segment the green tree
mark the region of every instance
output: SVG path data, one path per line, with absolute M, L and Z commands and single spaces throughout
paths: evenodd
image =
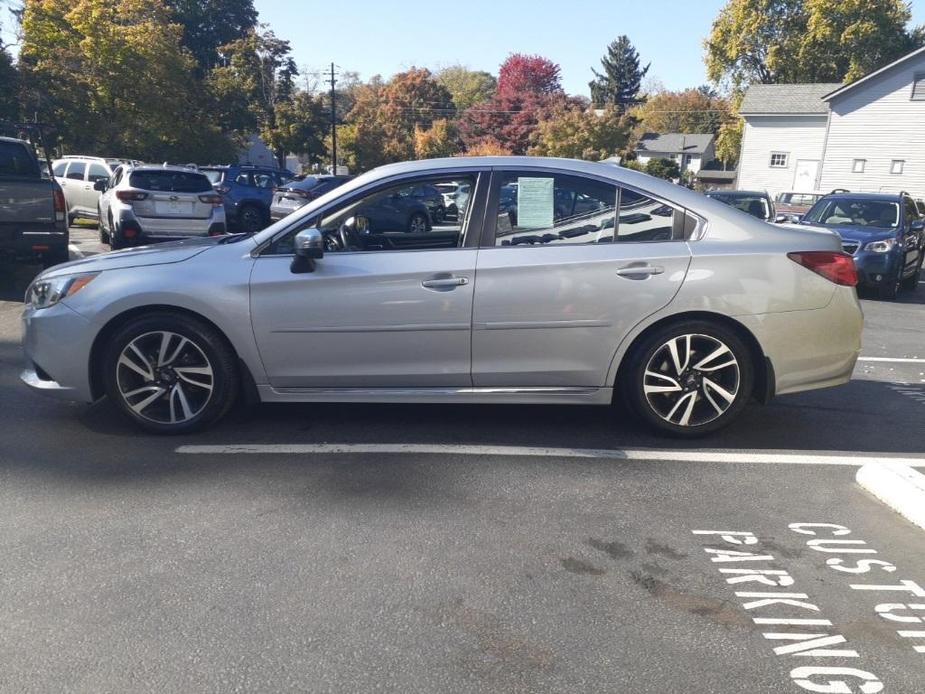
M 716 158 L 723 162 L 725 166 L 731 168 L 737 165 L 740 155 L 742 139 L 744 128 L 744 121 L 738 112 L 744 94 L 741 90 L 733 93 L 729 101 L 730 111 L 729 117 L 722 125 L 717 135 L 715 147 Z
M 620 113 L 613 107 L 608 107 L 600 114 L 587 109 L 559 107 L 545 120 L 540 121 L 531 137 L 530 155 L 541 156 L 563 157 L 597 161 L 611 157 L 623 151 L 626 146 L 634 122 L 632 118 Z
M 18 71 L 5 45 L 0 44 L 0 121 L 5 120 L 13 121 L 19 119 L 19 103 L 18 99 L 19 85 L 19 78 Z
M 592 103 L 597 106 L 613 106 L 623 111 L 638 102 L 642 81 L 649 69 L 649 65 L 641 67 L 639 55 L 627 36 L 623 35 L 609 44 L 606 55 L 601 59 L 602 72 L 592 69 L 596 79 L 589 83 Z
M 841 81 L 857 78 L 921 45 L 923 40 L 922 30 L 907 28 L 911 15 L 908 5 L 902 0 L 728 0 L 714 22 L 705 44 L 707 73 L 712 81 L 738 87 L 752 82 L 775 83 Z
M 219 48 L 236 40 L 243 38 L 252 30 L 256 28 L 258 15 L 252 0 L 165 0 L 166 5 L 172 10 L 175 20 L 183 26 L 183 43 L 195 58 L 201 76 L 220 63 Z
M 361 172 L 374 168 L 390 161 L 385 152 L 386 135 L 381 116 L 381 108 L 383 100 L 384 83 L 380 76 L 375 76 L 368 83 L 357 85 L 352 92 L 353 106 L 346 118 L 347 123 L 337 126 L 338 148 L 339 158 L 354 172 Z M 331 144 L 329 138 L 327 142 L 330 149 Z
M 200 83 L 192 75 L 196 63 L 182 45 L 182 27 L 172 21 L 170 12 L 161 0 L 32 0 L 24 7 L 20 58 L 25 111 L 57 126 L 62 144 L 71 150 L 157 160 L 188 161 L 227 157 L 232 148 L 205 112 Z
M 327 148 L 325 142 L 325 136 L 329 129 L 329 116 L 321 99 L 304 90 L 296 90 L 289 98 L 276 102 L 274 109 L 274 127 L 264 131 L 265 143 L 276 153 L 280 166 L 284 166 L 286 154 L 306 155 L 311 164 L 320 164 L 327 158 Z
M 647 162 L 645 166 L 645 173 L 660 178 L 668 180 L 674 180 L 680 178 L 681 173 L 678 163 L 670 159 L 663 159 L 653 159 Z
M 449 91 L 455 108 L 460 111 L 467 109 L 476 104 L 489 100 L 495 93 L 497 86 L 497 81 L 493 75 L 484 71 L 473 71 L 462 65 L 453 65 L 440 70 L 435 76 L 436 81 Z

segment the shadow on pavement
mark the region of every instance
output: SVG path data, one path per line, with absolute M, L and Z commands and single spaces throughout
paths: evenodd
M 41 265 L 4 264 L 0 263 L 0 301 L 22 302 L 26 290 L 31 282 L 42 270 Z

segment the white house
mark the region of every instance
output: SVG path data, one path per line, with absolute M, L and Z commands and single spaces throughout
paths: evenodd
M 710 134 L 654 133 L 645 133 L 641 137 L 635 151 L 638 162 L 643 166 L 653 159 L 669 159 L 676 162 L 682 172 L 689 171 L 695 174 L 707 163 L 715 159 L 714 135 Z
M 766 190 L 774 195 L 786 190 L 827 192 L 836 188 L 868 192 L 909 192 L 916 197 L 925 197 L 925 51 L 923 47 L 869 75 L 849 84 L 751 85 L 739 110 L 745 121 L 737 188 Z

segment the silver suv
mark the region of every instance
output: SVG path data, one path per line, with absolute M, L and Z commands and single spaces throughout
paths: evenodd
M 98 219 L 99 207 L 98 203 L 100 194 L 94 187 L 97 181 L 109 179 L 118 166 L 132 162 L 123 159 L 73 155 L 63 157 L 54 161 L 52 167 L 55 179 L 61 187 L 66 201 L 68 225 L 72 225 L 76 218 Z
M 191 237 L 218 236 L 226 233 L 226 219 L 222 195 L 216 192 L 206 175 L 194 169 L 179 166 L 125 165 L 117 168 L 109 179 L 98 181 L 94 187 L 102 193 L 99 203 L 101 240 L 111 245 L 113 250 L 128 246 Z

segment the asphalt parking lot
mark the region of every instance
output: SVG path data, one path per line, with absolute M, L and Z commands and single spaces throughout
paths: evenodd
M 204 435 L 165 439 L 141 435 L 121 420 L 107 403 L 71 405 L 35 397 L 18 383 L 20 298 L 33 268 L 0 277 L 0 691 L 175 692 L 277 691 L 500 692 L 924 692 L 925 674 L 925 533 L 888 509 L 854 483 L 858 456 L 925 458 L 925 287 L 893 304 L 865 299 L 865 351 L 851 385 L 780 399 L 766 407 L 752 406 L 735 427 L 696 444 L 661 440 L 639 430 L 620 412 L 594 408 L 316 405 L 243 409 Z M 73 231 L 73 254 L 99 253 L 95 228 Z

